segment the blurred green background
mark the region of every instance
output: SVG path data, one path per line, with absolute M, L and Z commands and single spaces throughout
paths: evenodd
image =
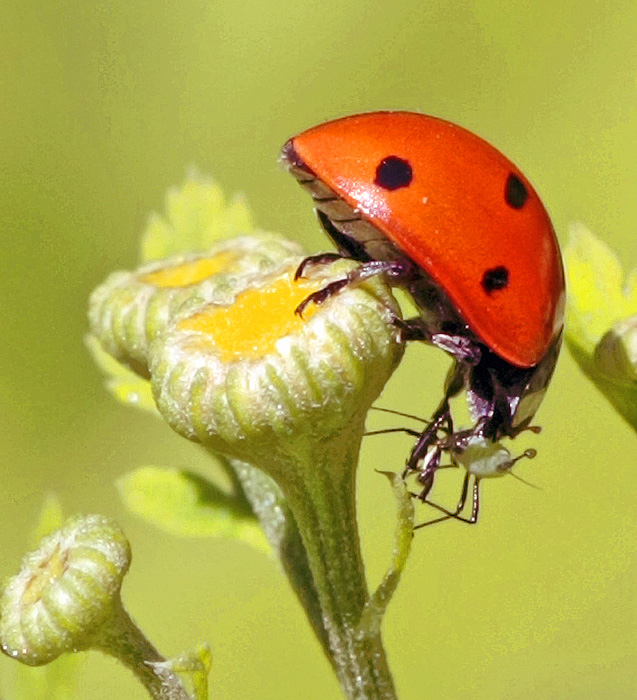
M 489 0 L 379 3 L 351 0 L 249 2 L 118 0 L 14 3 L 3 0 L 0 27 L 0 136 L 2 269 L 0 415 L 2 487 L 0 494 L 0 576 L 15 571 L 46 491 L 56 490 L 68 511 L 100 512 L 115 516 L 130 535 L 135 558 L 123 592 L 130 611 L 163 652 L 171 654 L 209 639 L 214 648 L 213 697 L 322 700 L 339 697 L 338 686 L 274 560 L 233 541 L 176 540 L 125 513 L 112 486 L 117 476 L 142 463 L 207 468 L 193 448 L 150 417 L 124 409 L 107 396 L 83 344 L 87 293 L 113 269 L 136 265 L 139 234 L 150 211 L 162 209 L 165 189 L 181 182 L 190 164 L 216 177 L 228 192 L 245 191 L 259 225 L 300 239 L 312 252 L 328 247 L 301 189 L 277 164 L 278 149 L 290 135 L 326 119 L 360 111 L 388 108 L 418 110 L 456 121 L 493 142 L 521 167 L 542 195 L 564 244 L 568 222 L 580 219 L 617 250 L 627 267 L 637 264 L 635 183 L 637 179 L 635 88 L 637 5 L 633 0 L 514 3 Z M 564 354 L 538 419 L 545 432 L 517 442 L 539 448 L 538 459 L 519 466 L 519 473 L 542 488 L 537 492 L 510 478 L 484 484 L 481 524 L 473 528 L 454 523 L 422 531 L 383 629 L 400 698 L 633 698 L 637 696 L 635 514 L 637 446 L 635 436 Z M 401 469 L 411 440 L 392 435 L 366 441 L 360 473 L 361 524 L 370 580 L 375 584 L 388 560 L 394 507 L 385 482 L 373 469 Z M 386 406 L 427 416 L 439 400 L 446 362 L 442 353 L 414 345 L 380 401 Z M 146 697 L 126 670 L 93 653 L 82 676 L 79 697 L 97 700 Z M 0 689 L 13 662 L 0 659 Z M 388 416 L 374 415 L 371 427 L 388 426 Z

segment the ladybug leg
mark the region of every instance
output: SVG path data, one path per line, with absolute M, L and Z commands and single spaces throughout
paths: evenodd
M 352 270 L 343 278 L 330 283 L 320 290 L 309 295 L 297 306 L 295 313 L 300 316 L 309 303 L 321 304 L 348 285 L 358 283 L 377 275 L 383 274 L 387 277 L 390 284 L 395 284 L 396 280 L 400 280 L 411 273 L 411 268 L 401 262 L 379 261 L 372 261 L 363 264 L 359 267 Z
M 429 342 L 452 355 L 457 361 L 472 365 L 477 365 L 482 356 L 482 352 L 475 342 L 468 338 L 440 333 L 433 333 Z
M 454 434 L 453 421 L 450 406 L 450 399 L 458 394 L 464 386 L 464 374 L 460 363 L 455 363 L 450 370 L 446 382 L 445 396 L 428 425 L 422 433 L 414 446 L 406 464 L 404 475 L 414 471 L 421 471 L 418 465 L 426 456 L 428 451 L 438 440 L 438 432 L 444 432 L 450 441 Z
M 319 305 L 341 290 L 349 284 L 349 278 L 344 278 L 330 283 L 320 290 L 311 294 L 302 301 L 295 309 L 295 314 L 302 317 L 304 309 L 311 303 Z
M 433 524 L 451 519 L 459 520 L 466 523 L 471 524 L 477 523 L 479 512 L 479 479 L 475 479 L 472 491 L 472 509 L 471 514 L 468 518 L 460 515 L 466 505 L 469 489 L 470 474 L 467 472 L 464 478 L 462 490 L 460 498 L 455 510 L 451 511 L 431 501 L 423 501 L 426 503 L 444 514 L 444 515 L 433 520 L 422 523 L 414 527 L 414 531 Z
M 433 416 L 430 423 L 425 430 L 421 432 L 406 463 L 406 467 L 403 473 L 403 478 L 412 472 L 421 472 L 421 476 L 431 471 L 431 477 L 432 481 L 429 490 L 433 484 L 433 475 L 439 464 L 439 457 L 437 461 L 438 464 L 431 465 L 429 462 L 423 471 L 418 465 L 421 460 L 426 459 L 428 453 L 438 440 L 438 433 L 442 430 L 446 431 L 452 425 L 452 421 L 449 403 L 449 396 L 445 398 Z M 440 448 L 436 446 L 434 449 L 439 452 Z
M 408 319 L 404 319 L 397 317 L 393 321 L 399 332 L 401 342 L 418 341 L 432 343 L 432 335 L 426 328 L 419 317 Z
M 418 437 L 421 435 L 418 431 L 404 427 L 399 427 L 395 428 L 390 428 L 364 432 L 364 436 L 382 435 L 392 433 L 405 433 L 414 437 Z
M 482 352 L 473 340 L 464 337 L 442 333 L 431 332 L 420 317 L 409 319 L 395 318 L 394 325 L 399 329 L 401 342 L 421 341 L 438 347 L 454 357 L 458 361 L 472 365 L 476 365 L 482 357 Z
M 334 253 L 330 252 L 328 253 L 323 253 L 307 257 L 302 260 L 297 269 L 294 276 L 295 281 L 304 276 L 304 271 L 308 266 L 323 265 L 343 258 L 344 256 L 339 253 Z

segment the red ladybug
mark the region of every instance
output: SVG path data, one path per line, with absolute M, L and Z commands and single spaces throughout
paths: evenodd
M 442 348 L 456 360 L 447 379 L 445 398 L 420 436 L 407 462 L 407 470 L 419 472 L 425 501 L 444 452 L 455 454 L 476 440 L 498 441 L 502 437 L 513 437 L 528 428 L 550 380 L 561 345 L 565 291 L 561 256 L 551 221 L 536 192 L 520 170 L 490 144 L 465 129 L 435 117 L 405 112 L 377 112 L 346 117 L 314 127 L 289 140 L 282 150 L 282 159 L 313 199 L 320 222 L 340 252 L 309 257 L 300 268 L 341 256 L 354 258 L 363 264 L 346 278 L 333 283 L 304 301 L 320 303 L 345 285 L 379 273 L 410 293 L 421 315 L 400 325 L 405 339 L 420 339 Z M 464 388 L 476 422 L 471 429 L 454 432 L 449 401 Z

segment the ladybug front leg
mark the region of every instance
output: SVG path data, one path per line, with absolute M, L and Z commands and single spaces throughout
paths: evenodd
M 322 265 L 342 259 L 344 256 L 339 253 L 328 252 L 309 256 L 303 259 L 296 270 L 294 277 L 294 282 L 304 276 L 305 269 L 309 266 L 318 265 Z
M 404 262 L 370 261 L 352 270 L 343 278 L 330 283 L 320 290 L 309 295 L 297 306 L 295 313 L 300 316 L 309 303 L 313 303 L 319 305 L 323 303 L 346 286 L 358 283 L 377 275 L 385 275 L 390 285 L 395 286 L 403 280 L 411 277 L 413 273 L 413 268 Z M 324 254 L 330 256 L 335 254 Z M 305 261 L 300 264 L 304 265 Z

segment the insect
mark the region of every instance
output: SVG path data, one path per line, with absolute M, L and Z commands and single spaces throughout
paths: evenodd
M 545 393 L 558 357 L 562 335 L 565 293 L 563 268 L 558 243 L 548 214 L 532 186 L 518 168 L 489 143 L 461 127 L 435 117 L 406 112 L 376 112 L 350 116 L 316 126 L 287 141 L 282 151 L 282 161 L 313 198 L 319 221 L 339 251 L 306 258 L 296 272 L 301 277 L 306 266 L 349 256 L 362 263 L 359 268 L 308 297 L 297 310 L 300 314 L 308 303 L 321 303 L 347 285 L 381 273 L 391 285 L 402 287 L 410 294 L 420 313 L 416 318 L 397 322 L 404 339 L 425 341 L 444 350 L 455 359 L 447 377 L 444 397 L 429 423 L 419 435 L 407 461 L 405 474 L 416 473 L 422 488 L 419 496 L 425 503 L 444 455 L 457 456 L 473 444 L 494 443 L 528 429 Z M 475 423 L 469 428 L 455 431 L 449 401 L 465 389 Z M 477 518 L 477 486 L 474 495 L 474 510 Z

